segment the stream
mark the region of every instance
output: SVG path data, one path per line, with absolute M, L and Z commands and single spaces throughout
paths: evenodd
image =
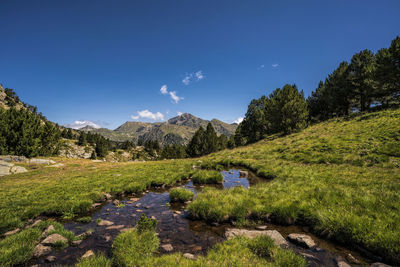
M 28 262 L 32 264 L 39 264 L 39 266 L 72 265 L 88 250 L 92 250 L 96 253 L 101 252 L 111 258 L 112 243 L 114 239 L 121 231 L 134 227 L 143 213 L 158 220 L 157 231 L 160 242 L 159 254 L 169 253 L 162 249 L 162 245 L 169 244 L 173 247 L 173 252 L 177 252 L 197 254 L 204 254 L 216 244 L 225 240 L 224 234 L 227 228 L 233 228 L 233 225 L 225 224 L 212 226 L 200 221 L 193 221 L 187 218 L 189 214 L 185 210 L 186 204 L 169 204 L 169 189 L 152 189 L 134 196 L 120 199 L 123 207 L 117 207 L 110 201 L 106 202 L 91 213 L 92 217 L 90 223 L 68 222 L 63 226 L 77 235 L 84 233 L 89 230 L 93 230 L 93 234 L 76 246 L 71 246 L 61 250 L 53 250 L 50 255 L 56 257 L 56 261 L 48 263 L 44 257 Z M 338 266 L 337 262 L 343 260 L 350 264 L 349 253 L 359 261 L 358 265 L 351 262 L 351 266 L 369 266 L 371 261 L 363 257 L 358 253 L 326 240 L 321 239 L 309 233 L 307 227 L 293 226 L 282 226 L 271 224 L 262 224 L 267 226 L 267 230 L 277 230 L 286 238 L 289 233 L 304 233 L 312 237 L 318 248 L 306 249 L 290 244 L 291 249 L 305 256 L 309 266 Z M 221 190 L 237 186 L 248 188 L 257 183 L 268 182 L 251 174 L 247 177 L 241 177 L 238 169 L 233 169 L 221 172 L 225 178 L 223 184 L 218 186 Z M 190 190 L 197 195 L 205 187 L 195 185 L 190 181 L 183 181 L 173 187 L 182 187 Z M 114 222 L 113 226 L 100 226 L 96 224 L 98 219 Z

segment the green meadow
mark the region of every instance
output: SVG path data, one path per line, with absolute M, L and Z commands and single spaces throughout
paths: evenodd
M 26 225 L 28 220 L 43 215 L 59 219 L 70 219 L 91 209 L 93 203 L 103 200 L 106 192 L 115 195 L 140 192 L 152 186 L 170 185 L 192 176 L 202 183 L 210 182 L 218 183 L 222 180 L 215 172 L 193 171 L 192 166 L 219 169 L 223 166 L 239 166 L 248 168 L 270 182 L 251 186 L 249 191 L 240 187 L 222 191 L 215 188 L 205 188 L 187 208 L 193 218 L 210 222 L 235 222 L 244 225 L 266 220 L 282 224 L 302 224 L 311 226 L 312 231 L 323 237 L 331 238 L 344 243 L 358 245 L 391 262 L 400 263 L 400 110 L 388 110 L 353 117 L 334 119 L 311 126 L 300 132 L 286 136 L 272 136 L 257 143 L 231 150 L 225 150 L 197 159 L 172 160 L 138 163 L 95 163 L 89 160 L 78 160 L 54 158 L 57 162 L 63 163 L 65 167 L 55 168 L 23 164 L 30 172 L 0 178 L 0 233 Z M 159 242 L 150 235 L 145 237 L 135 232 L 128 232 L 115 240 L 114 259 L 108 259 L 103 255 L 80 261 L 77 266 L 110 266 L 112 261 L 128 266 L 137 255 L 124 254 L 120 247 L 135 246 L 137 239 L 149 240 L 149 258 L 142 265 L 155 265 L 212 266 L 219 265 L 232 266 L 245 265 L 298 266 L 304 264 L 298 257 L 285 250 L 269 246 L 266 240 L 233 239 L 219 244 L 206 255 L 192 261 L 177 253 L 160 257 L 154 254 L 154 242 Z M 44 226 L 28 229 L 0 240 L 0 265 L 10 265 L 28 260 Z M 177 199 L 188 199 L 184 192 L 176 192 Z

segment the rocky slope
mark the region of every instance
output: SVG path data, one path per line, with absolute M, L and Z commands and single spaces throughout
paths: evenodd
M 136 142 L 140 139 L 145 141 L 150 140 L 156 140 L 163 144 L 187 144 L 197 130 L 201 125 L 204 129 L 210 121 L 218 134 L 224 134 L 228 137 L 234 133 L 238 125 L 225 123 L 216 119 L 209 121 L 198 118 L 188 113 L 181 114 L 183 115 L 172 118 L 166 122 L 149 123 L 143 122 L 126 122 L 114 130 L 104 128 L 96 129 L 88 126 L 80 130 L 89 131 L 94 133 L 98 133 L 111 140 L 116 141 L 122 141 L 131 140 Z

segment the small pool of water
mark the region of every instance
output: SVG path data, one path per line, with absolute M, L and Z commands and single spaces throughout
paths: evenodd
M 183 253 L 204 254 L 217 243 L 224 241 L 224 234 L 226 229 L 232 225 L 210 226 L 203 222 L 189 220 L 185 204 L 170 204 L 169 190 L 158 190 L 154 189 L 141 194 L 121 199 L 124 206 L 119 208 L 113 205 L 111 201 L 106 203 L 93 212 L 91 222 L 87 223 L 69 222 L 64 225 L 66 229 L 70 230 L 77 235 L 93 229 L 93 234 L 75 247 L 71 246 L 59 251 L 53 250 L 51 255 L 56 257 L 56 262 L 46 263 L 45 257 L 29 262 L 40 266 L 65 265 L 72 265 L 88 250 L 104 253 L 110 257 L 112 256 L 112 243 L 115 237 L 124 229 L 134 227 L 143 212 L 148 217 L 156 218 L 158 222 L 157 231 L 161 244 L 171 244 L 174 248 L 173 252 L 179 251 Z M 241 177 L 238 169 L 232 169 L 220 172 L 224 175 L 223 184 L 215 187 L 225 189 L 240 186 L 247 188 L 263 180 L 249 173 L 248 177 Z M 336 254 L 332 254 L 326 250 L 320 251 L 312 251 L 294 247 L 299 252 L 310 254 L 310 266 L 334 266 Z M 176 187 L 183 187 L 193 191 L 196 195 L 203 190 L 204 186 L 193 185 L 192 181 L 185 181 Z M 98 226 L 96 222 L 99 219 L 115 222 L 111 227 L 103 226 Z M 289 230 L 283 227 L 277 230 L 286 237 L 286 231 L 297 232 L 302 231 L 298 227 Z M 166 253 L 160 247 L 159 254 Z M 271 224 L 268 229 L 276 229 Z M 134 202 L 132 198 L 140 199 Z M 321 243 L 315 236 L 317 243 Z M 323 247 L 328 249 L 328 244 Z

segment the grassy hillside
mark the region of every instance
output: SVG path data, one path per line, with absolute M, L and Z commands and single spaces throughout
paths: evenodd
M 212 222 L 225 220 L 229 214 L 229 220 L 242 224 L 249 223 L 253 220 L 271 220 L 282 223 L 298 223 L 312 226 L 313 231 L 327 237 L 351 244 L 356 244 L 383 257 L 389 262 L 400 263 L 400 109 L 367 114 L 345 119 L 336 119 L 312 126 L 301 132 L 283 137 L 274 136 L 252 145 L 231 150 L 226 150 L 201 158 L 203 167 L 214 168 L 218 165 L 239 165 L 248 167 L 264 177 L 271 179 L 269 183 L 263 183 L 252 187 L 248 190 L 237 188 L 222 191 L 215 189 L 205 189 L 189 207 L 192 217 Z M 191 171 L 191 166 L 199 159 L 162 161 L 141 163 L 94 163 L 88 160 L 70 160 L 57 158 L 56 161 L 66 163 L 62 168 L 49 168 L 38 166 L 25 166 L 33 170 L 27 173 L 0 177 L 0 232 L 23 226 L 26 221 L 41 214 L 70 218 L 91 208 L 93 202 L 102 198 L 103 192 L 119 193 L 141 191 L 150 185 L 171 184 L 189 175 Z
M 272 179 L 270 183 L 254 186 L 249 191 L 238 188 L 223 192 L 211 189 L 201 195 L 188 208 L 195 218 L 211 221 L 222 221 L 225 215 L 229 215 L 231 220 L 246 223 L 246 219 L 271 219 L 276 222 L 285 223 L 299 223 L 311 225 L 316 232 L 324 236 L 334 238 L 340 241 L 357 244 L 374 252 L 393 262 L 400 263 L 400 110 L 371 113 L 347 119 L 336 119 L 315 125 L 301 132 L 284 137 L 272 137 L 252 145 L 232 150 L 225 150 L 207 157 L 202 165 L 210 167 L 220 164 L 225 165 L 231 164 L 245 166 L 253 170 L 262 176 Z

